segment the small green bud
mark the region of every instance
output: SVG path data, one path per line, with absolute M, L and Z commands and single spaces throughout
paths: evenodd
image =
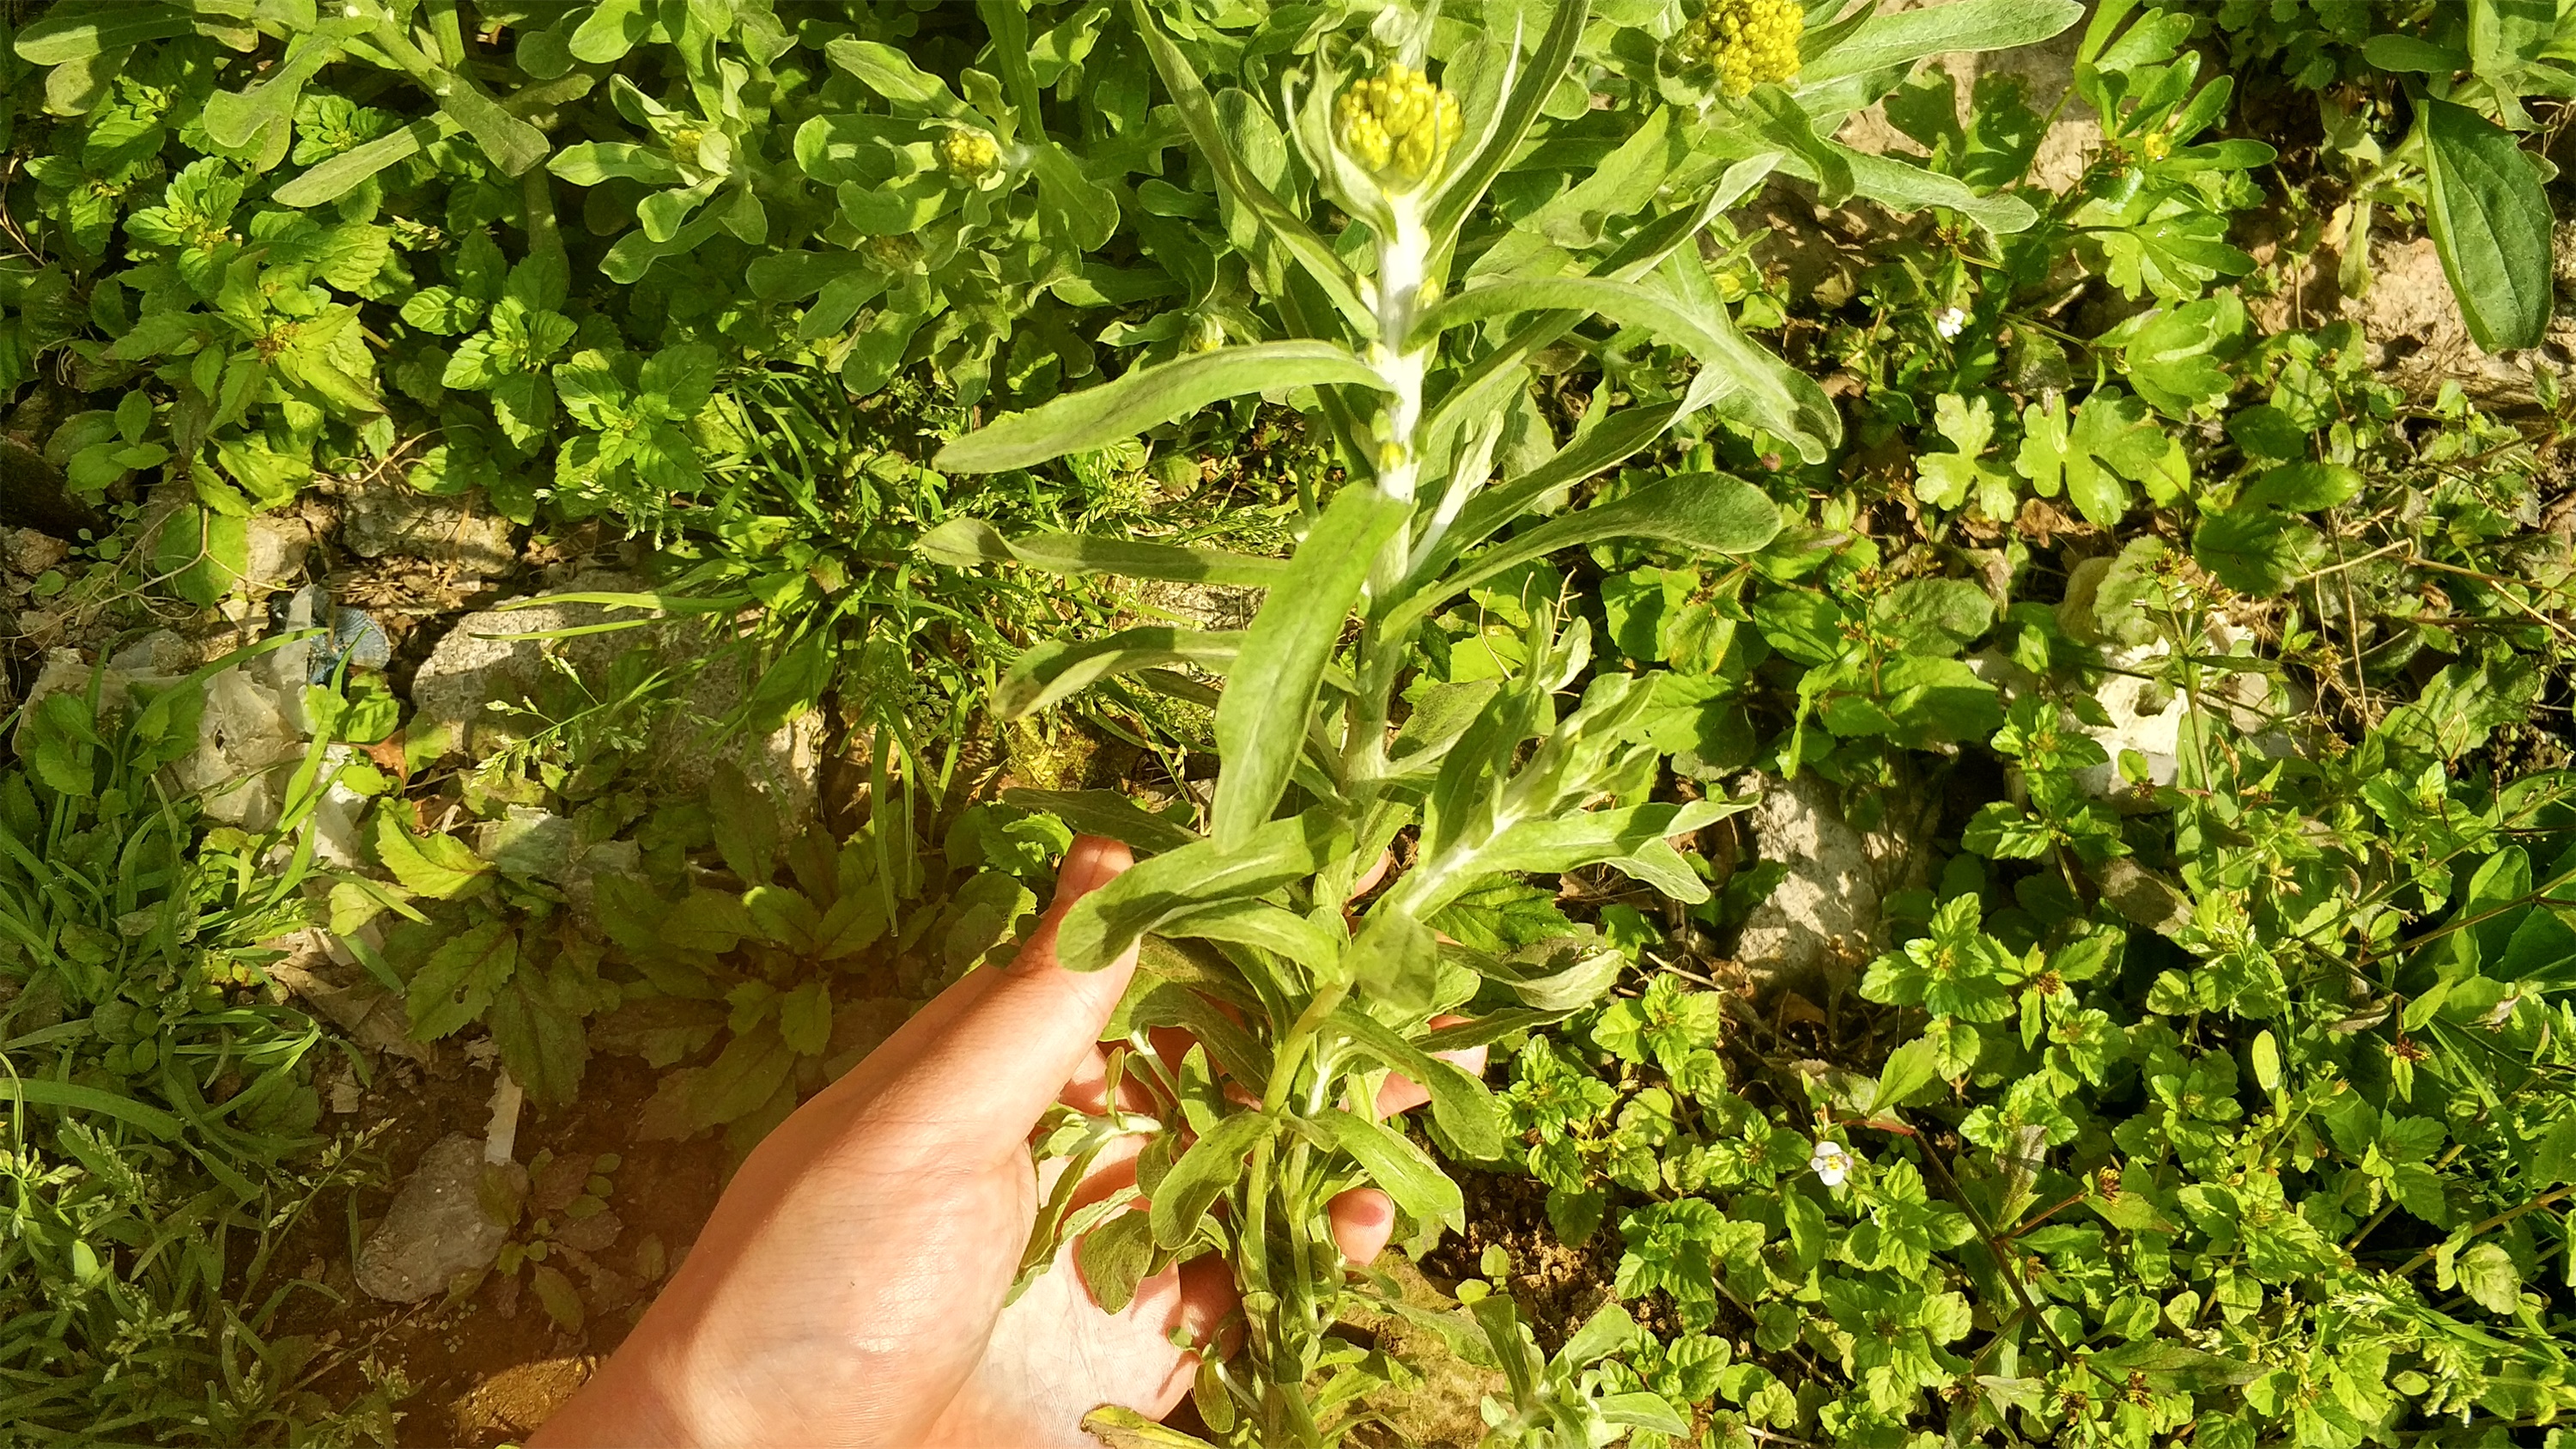
M 920 260 L 922 253 L 919 243 L 907 236 L 888 234 L 868 236 L 860 243 L 864 253 L 888 271 L 900 272 L 908 270 Z
M 990 134 L 977 130 L 961 128 L 950 131 L 935 144 L 942 168 L 950 174 L 968 180 L 980 179 L 997 169 L 999 162 L 999 147 Z
M 1336 118 L 1337 139 L 1345 152 L 1392 192 L 1410 192 L 1437 176 L 1464 128 L 1457 98 L 1430 81 L 1428 77 L 1401 64 L 1391 64 L 1382 75 L 1353 83 L 1338 100 Z
M 1703 11 L 1672 39 L 1673 52 L 1686 65 L 1707 64 L 1715 69 L 1723 92 L 1739 98 L 1761 83 L 1793 81 L 1801 69 L 1799 45 L 1806 21 L 1799 0 L 1710 0 Z

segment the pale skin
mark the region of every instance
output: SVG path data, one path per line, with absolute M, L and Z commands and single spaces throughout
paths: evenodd
M 628 1339 L 530 1443 L 532 1449 L 593 1445 L 1096 1445 L 1078 1426 L 1091 1407 L 1114 1403 L 1159 1419 L 1187 1396 L 1199 1359 L 1171 1339 L 1204 1344 L 1236 1304 L 1223 1261 L 1206 1256 L 1144 1281 L 1126 1310 L 1108 1315 L 1095 1304 L 1065 1250 L 1016 1302 L 1004 1303 L 1041 1200 L 1029 1146 L 1030 1132 L 1053 1103 L 1101 1111 L 1104 1062 L 1096 1040 L 1136 967 L 1133 953 L 1096 974 L 1065 971 L 1054 960 L 1055 927 L 1071 904 L 1131 863 L 1123 845 L 1085 837 L 1067 855 L 1050 912 L 1010 968 L 973 973 L 944 992 L 859 1065 L 799 1108 L 746 1158 L 685 1261 Z M 1332 1235 L 1347 1261 L 1364 1265 L 1386 1246 L 1395 1216 L 1383 1193 L 1357 1188 L 1332 1202 Z M 1099 1197 L 1133 1181 L 1133 1139 L 1084 1180 L 1081 1197 Z M 1397 1078 L 1378 1094 L 1381 1113 L 1420 1104 L 1422 1089 Z

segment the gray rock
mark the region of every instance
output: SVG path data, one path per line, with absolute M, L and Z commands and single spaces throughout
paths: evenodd
M 417 672 L 411 689 L 416 716 L 409 728 L 415 740 L 436 732 L 446 746 L 479 755 L 504 742 L 505 733 L 489 716 L 487 704 L 515 704 L 542 690 L 553 671 L 547 661 L 551 650 L 586 678 L 602 678 L 621 653 L 644 639 L 643 629 L 608 631 L 552 640 L 525 637 L 639 618 L 636 614 L 589 604 L 547 602 L 547 596 L 535 596 L 459 617 Z M 565 592 L 633 592 L 649 587 L 643 580 L 617 573 L 595 572 L 576 577 Z
M 483 1271 L 495 1261 L 508 1232 L 482 1209 L 480 1188 L 486 1165 L 482 1140 L 457 1132 L 435 1142 L 399 1192 L 385 1218 L 363 1243 L 355 1261 L 357 1285 L 374 1298 L 408 1304 L 445 1292 L 458 1275 Z
M 718 764 L 730 760 L 772 795 L 792 831 L 814 812 L 819 792 L 821 720 L 809 712 L 765 738 L 719 738 L 715 725 L 742 700 L 752 682 L 747 659 L 735 651 L 712 656 L 719 628 L 709 620 L 664 618 L 539 595 L 459 618 L 413 679 L 411 738 L 481 757 L 509 743 L 512 723 L 488 707 L 542 698 L 557 670 L 547 661 L 551 650 L 586 680 L 602 680 L 624 652 L 639 647 L 653 651 L 656 664 L 688 679 L 678 699 L 656 700 L 647 767 L 656 785 L 680 795 L 705 789 Z M 649 592 L 648 580 L 603 570 L 574 578 L 563 594 Z M 547 639 L 529 637 L 610 623 L 642 621 L 637 627 Z
M 473 498 L 422 495 L 397 482 L 366 484 L 344 498 L 340 541 L 354 553 L 371 559 L 400 554 L 446 564 L 478 577 L 494 577 L 507 572 L 518 557 L 510 521 L 477 507 Z
M 1786 865 L 1788 874 L 1747 919 L 1736 948 L 1739 961 L 1763 985 L 1806 989 L 1818 982 L 1851 974 L 1884 948 L 1881 902 L 1887 894 L 1924 884 L 1928 865 L 1922 845 L 1940 806 L 1925 791 L 1901 788 L 1887 790 L 1887 815 L 1876 830 L 1861 831 L 1846 822 L 1837 787 L 1811 772 L 1789 781 L 1755 777 L 1764 794 L 1749 816 L 1760 858 Z
M 102 534 L 108 525 L 102 516 L 69 488 L 59 467 L 38 450 L 15 437 L 0 435 L 0 525 L 31 527 L 67 539 L 86 529 Z
M 433 1056 L 428 1047 L 411 1037 L 405 1002 L 379 985 L 338 938 L 317 927 L 262 943 L 289 953 L 262 969 L 271 981 L 364 1049 L 427 1064 Z M 381 931 L 372 922 L 351 933 L 368 947 L 381 946 Z
M 302 580 L 305 562 L 313 544 L 312 528 L 299 518 L 283 515 L 258 515 L 246 521 L 246 565 L 243 579 L 255 591 L 265 591 L 294 586 Z
M 70 545 L 61 539 L 33 528 L 18 528 L 0 536 L 0 552 L 5 552 L 9 566 L 14 572 L 31 577 L 42 574 L 60 564 L 70 555 Z
M 176 632 L 164 629 L 154 631 L 122 649 L 110 658 L 108 668 L 112 674 L 122 674 L 137 682 L 158 684 L 186 675 L 204 662 L 204 650 Z

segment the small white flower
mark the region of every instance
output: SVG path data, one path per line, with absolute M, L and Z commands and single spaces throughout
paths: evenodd
M 1849 1151 L 1840 1144 L 1829 1141 L 1821 1141 L 1816 1144 L 1808 1165 L 1827 1187 L 1839 1187 L 1845 1184 L 1854 1168 L 1855 1160 Z
M 1963 331 L 1969 316 L 1963 309 L 1954 306 L 1944 311 L 1935 321 L 1936 330 L 1943 339 L 1954 339 Z

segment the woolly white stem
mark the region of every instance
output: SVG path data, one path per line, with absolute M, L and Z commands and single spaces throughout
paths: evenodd
M 1377 484 L 1398 500 L 1411 501 L 1417 488 L 1420 464 L 1415 435 L 1421 422 L 1424 378 L 1429 362 L 1429 349 L 1408 346 L 1429 263 L 1430 239 L 1414 197 L 1389 198 L 1392 226 L 1379 245 L 1375 300 L 1382 348 L 1377 365 L 1389 383 L 1390 394 L 1381 411 Z
M 1470 499 L 1490 477 L 1491 452 L 1499 440 L 1502 420 L 1498 417 L 1478 426 L 1467 439 L 1452 465 L 1450 477 L 1440 503 L 1413 552 L 1408 565 L 1408 575 L 1422 568 Z

